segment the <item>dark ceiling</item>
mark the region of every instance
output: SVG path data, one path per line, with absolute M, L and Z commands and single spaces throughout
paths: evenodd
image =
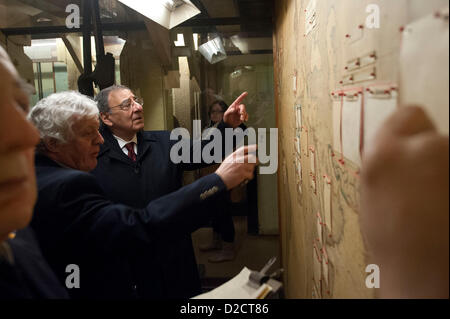
M 249 37 L 272 37 L 272 21 L 274 0 L 190 0 L 201 10 L 201 14 L 180 25 L 182 27 L 192 27 L 194 32 L 201 33 L 243 34 Z M 68 33 L 77 31 L 65 29 L 64 19 L 67 15 L 65 8 L 68 3 L 81 4 L 82 0 L 0 0 L 0 10 L 6 10 L 6 16 L 20 14 L 23 8 L 31 8 L 40 10 L 40 14 L 23 19 L 14 19 L 0 23 L 0 30 L 7 35 L 25 35 L 30 34 L 35 38 L 44 38 L 63 33 Z M 116 0 L 99 0 L 101 13 L 105 34 L 112 34 L 116 31 L 126 31 L 144 29 L 144 17 L 131 11 Z

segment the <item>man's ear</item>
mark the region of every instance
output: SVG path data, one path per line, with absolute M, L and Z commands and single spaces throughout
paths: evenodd
M 109 120 L 109 114 L 107 113 L 100 113 L 100 117 L 101 121 L 107 126 L 110 127 L 114 124 Z
M 60 145 L 59 141 L 54 138 L 49 138 L 45 140 L 44 143 L 47 150 L 52 153 L 59 153 L 59 145 Z

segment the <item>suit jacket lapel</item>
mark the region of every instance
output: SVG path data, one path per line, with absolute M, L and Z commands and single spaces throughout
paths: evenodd
M 137 160 L 140 161 L 150 149 L 151 147 L 151 143 L 155 141 L 155 140 L 146 136 L 145 136 L 143 132 L 139 132 L 137 133 L 138 145 L 138 149 Z
M 116 139 L 107 127 L 103 127 L 100 131 L 105 141 L 105 142 L 102 146 L 101 144 L 101 149 L 99 155 L 100 156 L 105 153 L 110 157 L 128 164 L 132 163 L 131 159 L 121 150 L 119 145 Z
M 108 128 L 102 128 L 101 133 L 105 141 L 101 148 L 99 156 L 107 152 L 109 157 L 110 157 L 129 164 L 133 162 L 125 154 L 121 149 L 116 139 L 113 135 Z M 138 132 L 137 134 L 138 146 L 137 163 L 141 160 L 151 148 L 151 144 L 157 140 L 149 136 L 149 132 Z

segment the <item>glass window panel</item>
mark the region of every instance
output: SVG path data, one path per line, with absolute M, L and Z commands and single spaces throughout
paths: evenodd
M 116 58 L 115 65 L 115 81 L 116 85 L 121 85 L 120 67 L 120 60 L 117 60 Z
M 30 96 L 30 106 L 34 107 L 33 106 L 39 101 L 39 82 L 38 67 L 38 63 L 33 63 L 34 81 L 35 88 L 36 92 L 35 94 Z
M 68 89 L 68 79 L 67 68 L 66 64 L 58 62 L 55 62 L 54 65 L 55 76 L 56 92 L 60 92 L 67 91 Z
M 42 92 L 44 98 L 55 92 L 55 84 L 53 68 L 53 63 L 49 62 L 45 63 L 41 63 L 42 88 Z

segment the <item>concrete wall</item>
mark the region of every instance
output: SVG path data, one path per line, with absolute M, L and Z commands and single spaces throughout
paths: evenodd
M 168 128 L 168 123 L 172 118 L 173 111 L 166 108 L 171 104 L 166 101 L 168 97 L 164 87 L 164 71 L 162 67 L 154 45 L 149 39 L 147 32 L 130 33 L 122 52 L 120 61 L 121 73 L 121 80 L 122 84 L 128 86 L 138 95 L 144 99 L 145 125 L 145 130 L 164 130 Z
M 32 61 L 28 57 L 24 52 L 23 47 L 25 45 L 30 45 L 31 41 L 31 37 L 12 37 L 8 39 L 0 32 L 0 41 L 1 45 L 5 48 L 9 55 L 13 63 L 21 77 L 29 84 L 34 87 L 34 77 Z

